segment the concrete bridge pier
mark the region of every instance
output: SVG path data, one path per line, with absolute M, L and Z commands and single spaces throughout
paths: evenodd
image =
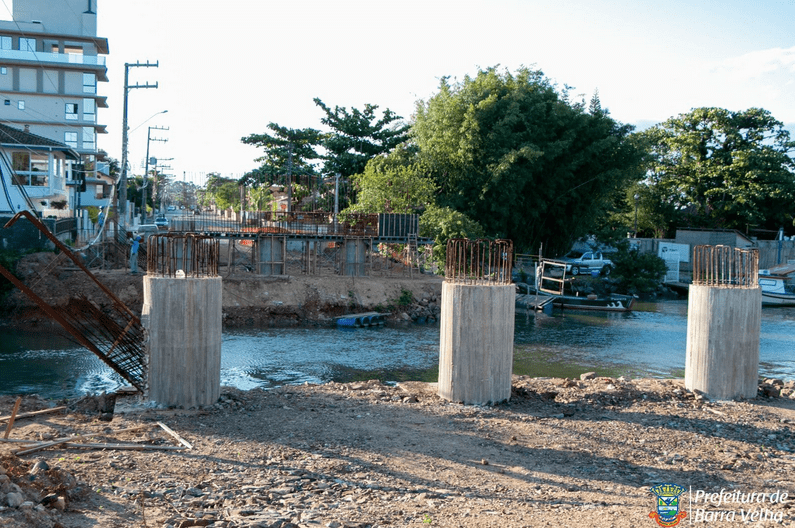
M 514 340 L 514 323 L 516 296 L 515 287 L 511 282 L 512 242 L 456 239 L 448 242 L 446 258 L 447 262 L 442 293 L 438 395 L 448 400 L 470 404 L 496 403 L 510 399 Z
M 496 403 L 510 399 L 514 338 L 515 290 L 514 285 L 492 286 L 445 283 L 442 288 L 442 302 L 440 335 L 439 396 L 448 400 L 472 404 Z
M 214 404 L 220 396 L 221 344 L 222 340 L 222 278 L 217 274 L 218 242 L 211 239 L 155 236 L 148 255 L 147 272 L 143 280 L 144 298 L 141 321 L 147 332 L 148 372 L 148 399 L 162 405 L 189 408 Z
M 261 236 L 256 239 L 255 253 L 257 256 L 257 273 L 261 275 L 281 275 L 285 273 L 285 237 Z
M 685 385 L 687 389 L 702 391 L 712 399 L 725 400 L 738 398 L 751 399 L 756 397 L 758 385 L 758 372 L 760 348 L 761 306 L 761 290 L 758 285 L 758 254 L 756 250 L 744 250 L 722 246 L 695 246 L 694 251 L 693 283 L 689 289 Z
M 343 262 L 344 275 L 349 276 L 366 276 L 366 255 L 367 245 L 365 240 L 360 238 L 346 238 L 344 243 L 343 250 L 344 264 Z
M 188 278 L 157 277 L 146 275 L 144 279 L 144 301 L 142 315 L 142 322 L 148 333 L 149 363 L 148 398 L 162 405 L 188 408 L 214 404 L 220 396 L 222 277 Z

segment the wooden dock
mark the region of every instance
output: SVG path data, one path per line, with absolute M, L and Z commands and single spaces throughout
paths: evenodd
M 544 311 L 551 310 L 552 304 L 556 297 L 557 296 L 551 295 L 521 294 L 517 294 L 516 301 L 516 306 L 524 309 L 538 311 Z

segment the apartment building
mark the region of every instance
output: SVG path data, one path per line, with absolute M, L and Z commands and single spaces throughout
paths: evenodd
M 98 164 L 107 157 L 98 147 L 97 136 L 106 132 L 106 127 L 98 122 L 98 109 L 107 108 L 106 97 L 99 95 L 98 83 L 108 82 L 105 56 L 108 52 L 108 39 L 97 37 L 97 0 L 13 0 L 12 21 L 0 21 L 0 123 L 62 144 L 78 153 L 86 173 L 86 191 L 77 196 L 75 163 L 69 160 L 63 170 L 52 151 L 18 149 L 4 154 L 16 173 L 16 180 L 24 182 L 27 195 L 46 212 L 51 203 L 67 201 L 71 211 L 79 202 L 82 206 L 98 204 L 97 197 L 107 194 L 107 178 L 97 174 Z

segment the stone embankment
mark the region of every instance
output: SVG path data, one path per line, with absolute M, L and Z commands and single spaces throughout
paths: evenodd
M 410 321 L 425 322 L 439 319 L 442 277 L 430 275 L 371 277 L 347 277 L 332 275 L 259 276 L 247 273 L 229 275 L 223 275 L 223 324 L 228 327 L 251 326 L 298 326 L 318 324 L 331 324 L 334 316 L 369 311 L 389 312 L 391 321 Z M 78 269 L 52 265 L 56 255 L 52 253 L 37 253 L 25 257 L 17 266 L 17 274 L 24 281 L 35 286 L 34 291 L 50 304 L 57 307 L 65 307 L 70 298 L 84 295 L 102 308 L 109 308 L 109 302 L 99 287 Z M 95 270 L 96 278 L 134 312 L 140 313 L 143 302 L 143 275 L 131 275 L 125 270 Z M 5 301 L 3 318 L 6 322 L 23 324 L 48 323 L 48 318 L 35 303 L 18 290 L 14 290 Z

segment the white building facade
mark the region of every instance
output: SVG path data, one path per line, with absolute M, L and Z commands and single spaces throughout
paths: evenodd
M 0 21 L 0 123 L 61 143 L 79 154 L 86 173 L 86 191 L 77 199 L 72 162 L 63 167 L 49 154 L 35 151 L 14 153 L 11 161 L 18 181 L 24 181 L 26 193 L 46 211 L 51 203 L 67 200 L 70 211 L 79 203 L 83 207 L 97 203 L 96 198 L 107 194 L 107 186 L 102 181 L 102 190 L 96 173 L 98 163 L 106 157 L 98 147 L 97 135 L 107 132 L 98 119 L 98 109 L 107 108 L 106 97 L 99 95 L 99 83 L 108 81 L 104 55 L 108 53 L 107 39 L 97 37 L 97 0 L 14 0 L 12 21 Z

